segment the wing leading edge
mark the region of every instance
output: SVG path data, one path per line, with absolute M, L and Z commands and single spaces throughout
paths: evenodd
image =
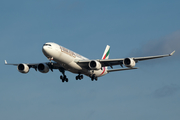
M 50 69 L 64 69 L 65 70 L 64 68 L 57 63 L 56 62 L 44 62 L 44 64 L 48 65 L 48 66 Z M 30 63 L 25 63 L 29 68 L 34 68 L 35 70 L 37 70 L 38 65 L 42 63 L 32 63 L 31 65 Z M 7 63 L 7 61 L 5 60 L 5 65 L 14 65 L 14 66 L 18 66 L 19 64 Z M 20 63 L 21 64 L 21 63 Z
M 174 50 L 172 53 L 163 55 L 152 56 L 144 57 L 137 57 L 133 59 L 139 61 L 146 60 L 153 59 L 165 57 L 172 56 L 175 52 Z

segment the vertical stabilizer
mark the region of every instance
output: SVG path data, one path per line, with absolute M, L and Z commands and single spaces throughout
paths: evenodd
M 110 46 L 108 45 L 107 45 L 103 55 L 102 58 L 103 59 L 108 59 L 109 57 L 110 50 Z

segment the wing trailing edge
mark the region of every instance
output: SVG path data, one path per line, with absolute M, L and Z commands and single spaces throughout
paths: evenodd
M 121 69 L 115 69 L 107 70 L 108 74 L 110 72 L 121 71 L 128 70 L 137 69 L 139 68 L 123 68 Z

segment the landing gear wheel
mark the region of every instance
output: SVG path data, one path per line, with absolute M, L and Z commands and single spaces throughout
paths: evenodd
M 80 78 L 83 79 L 83 75 L 80 75 Z
M 63 78 L 62 74 L 60 77 L 61 81 Z

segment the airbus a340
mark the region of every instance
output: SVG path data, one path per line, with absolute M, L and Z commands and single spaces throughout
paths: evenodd
M 63 82 L 68 82 L 68 79 L 66 75 L 65 76 L 65 71 L 69 71 L 73 73 L 78 74 L 75 78 L 77 79 L 75 80 L 79 80 L 83 79 L 83 75 L 89 76 L 93 82 L 95 79 L 97 82 L 98 77 L 100 77 L 107 74 L 108 73 L 116 71 L 120 71 L 127 70 L 137 69 L 135 66 L 138 61 L 141 61 L 146 60 L 159 58 L 171 56 L 173 55 L 175 51 L 169 54 L 163 55 L 152 56 L 144 57 L 120 58 L 122 59 L 109 59 L 110 47 L 109 45 L 106 46 L 102 59 L 91 60 L 76 53 L 66 48 L 55 43 L 50 42 L 43 44 L 42 50 L 43 54 L 51 61 L 45 63 L 29 64 L 24 63 L 16 64 L 9 64 L 5 59 L 5 64 L 8 65 L 13 65 L 17 66 L 18 71 L 22 73 L 28 73 L 30 68 L 34 68 L 37 72 L 37 70 L 43 73 L 45 73 L 49 72 L 49 70 L 53 71 L 53 69 L 57 69 L 63 74 L 59 77 L 62 81 Z M 113 69 L 112 67 L 116 65 L 120 65 L 121 67 L 126 66 L 126 68 L 117 69 Z M 106 67 L 111 67 L 112 69 L 106 69 L 108 68 Z

